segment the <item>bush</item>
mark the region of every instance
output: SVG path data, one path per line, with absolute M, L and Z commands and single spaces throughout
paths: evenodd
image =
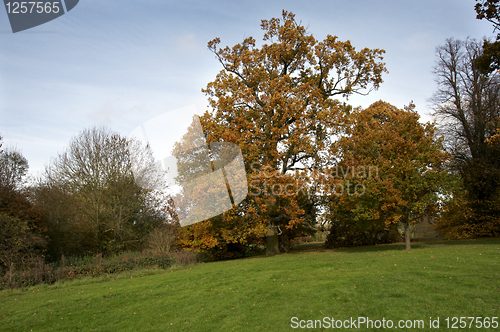
M 152 250 L 157 252 L 160 254 L 168 254 L 173 246 L 177 239 L 178 233 L 178 226 L 170 224 L 162 224 L 151 231 L 148 237 L 148 247 Z
M 236 243 L 220 243 L 213 247 L 208 249 L 204 250 L 203 255 L 207 260 L 215 261 L 219 260 L 236 259 L 240 258 L 245 257 L 247 253 L 250 249 L 250 246 L 246 244 Z
M 13 271 L 32 267 L 37 264 L 42 259 L 43 249 L 46 243 L 42 236 L 35 234 L 29 226 L 27 221 L 14 217 L 8 215 L 0 211 L 0 227 L 1 231 L 0 238 L 0 275 L 7 272 L 10 276 Z
M 370 232 L 354 224 L 344 223 L 346 224 L 331 224 L 325 243 L 325 247 L 328 248 L 349 247 L 387 243 L 391 243 L 398 242 L 403 240 L 397 229 L 395 224 L 389 226 L 389 228 L 379 230 L 375 232 Z
M 198 260 L 197 253 L 193 252 L 194 251 L 182 250 L 171 251 L 170 256 L 172 257 L 176 264 L 181 265 L 188 265 L 197 263 Z
M 48 284 L 52 284 L 59 280 L 71 280 L 89 276 L 93 277 L 124 272 L 141 268 L 153 268 L 166 269 L 170 267 L 175 263 L 180 265 L 184 265 L 196 263 L 197 259 L 196 253 L 184 251 L 176 251 L 171 253 L 171 255 L 161 255 L 146 251 L 141 253 L 132 252 L 128 252 L 106 258 L 103 258 L 101 254 L 77 258 L 73 257 L 66 258 L 62 256 L 60 262 L 45 264 L 42 258 L 28 268 L 20 269 L 9 271 L 0 276 L 0 289 L 7 288 L 15 288 L 31 286 L 43 283 Z
M 355 225 L 349 224 L 331 224 L 325 243 L 325 247 L 328 248 L 347 247 L 367 245 L 368 241 L 364 233 L 357 229 Z

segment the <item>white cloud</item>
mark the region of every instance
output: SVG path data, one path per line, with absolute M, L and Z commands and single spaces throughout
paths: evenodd
M 177 51 L 187 53 L 191 53 L 199 51 L 201 49 L 201 45 L 197 40 L 194 34 L 186 34 L 176 39 L 176 47 Z

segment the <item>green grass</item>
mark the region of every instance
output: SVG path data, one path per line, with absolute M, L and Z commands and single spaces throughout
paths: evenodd
M 417 331 L 436 331 L 428 327 L 429 317 L 440 317 L 440 330 L 447 330 L 444 318 L 449 317 L 500 317 L 500 239 L 483 240 L 427 242 L 414 243 L 412 251 L 406 252 L 402 244 L 332 250 L 323 249 L 264 257 L 201 264 L 172 271 L 139 271 L 112 277 L 95 279 L 89 278 L 48 286 L 40 286 L 18 290 L 7 290 L 0 292 L 0 331 L 271 331 L 292 331 L 291 324 L 291 317 L 307 320 L 319 320 L 326 316 L 344 320 L 363 316 L 371 319 L 412 320 L 424 320 L 426 328 Z M 385 330 L 360 328 L 359 331 L 381 331 Z

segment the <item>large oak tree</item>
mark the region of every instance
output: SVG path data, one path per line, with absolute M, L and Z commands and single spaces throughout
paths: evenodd
M 364 48 L 357 51 L 349 41 L 341 41 L 336 36 L 328 35 L 323 41 L 315 39 L 297 20 L 292 12 L 283 11 L 281 18 L 262 20 L 261 27 L 264 32 L 263 41 L 259 44 L 252 36 L 231 47 L 220 47 L 220 38 L 208 42 L 208 48 L 214 53 L 222 68 L 215 80 L 209 83 L 204 91 L 208 97 L 212 111 L 205 113 L 201 119 L 208 141 L 237 143 L 242 149 L 247 171 L 250 193 L 246 200 L 236 208 L 218 218 L 219 222 L 211 220 L 193 225 L 186 229 L 190 240 L 185 244 L 196 246 L 202 243 L 208 243 L 212 246 L 232 244 L 246 244 L 253 239 L 267 235 L 267 253 L 278 253 L 278 235 L 314 222 L 314 216 L 309 218 L 314 197 L 308 195 L 316 180 L 311 176 L 313 168 L 323 167 L 326 161 L 325 154 L 349 107 L 337 99 L 354 94 L 366 94 L 379 87 L 382 81 L 382 75 L 386 70 L 382 61 L 383 50 Z

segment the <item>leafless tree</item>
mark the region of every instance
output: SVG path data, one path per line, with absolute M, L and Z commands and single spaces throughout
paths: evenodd
M 495 73 L 488 75 L 481 73 L 475 65 L 475 60 L 481 55 L 482 45 L 471 38 L 464 41 L 449 39 L 443 45 L 438 47 L 436 51 L 438 59 L 434 72 L 438 88 L 432 99 L 434 106 L 434 113 L 440 124 L 440 128 L 447 138 L 448 146 L 458 161 L 463 162 L 471 158 L 476 159 L 485 157 L 490 151 L 486 140 L 493 135 L 499 123 L 500 107 L 500 75 Z
M 493 138 L 500 125 L 500 73 L 496 72 L 486 73 L 480 70 L 477 60 L 483 53 L 482 45 L 477 40 L 469 39 L 464 41 L 449 39 L 444 44 L 436 49 L 438 60 L 434 71 L 438 88 L 432 100 L 434 104 L 434 114 L 439 121 L 440 128 L 445 135 L 447 146 L 454 157 L 453 169 L 460 177 L 463 183 L 461 188 L 466 191 L 460 191 L 466 198 L 465 205 L 460 207 L 460 223 L 471 225 L 498 225 L 498 216 L 500 212 L 500 200 L 498 199 L 500 191 L 500 143 Z M 490 227 L 481 234 L 495 235 L 496 229 L 500 230 L 499 226 Z

